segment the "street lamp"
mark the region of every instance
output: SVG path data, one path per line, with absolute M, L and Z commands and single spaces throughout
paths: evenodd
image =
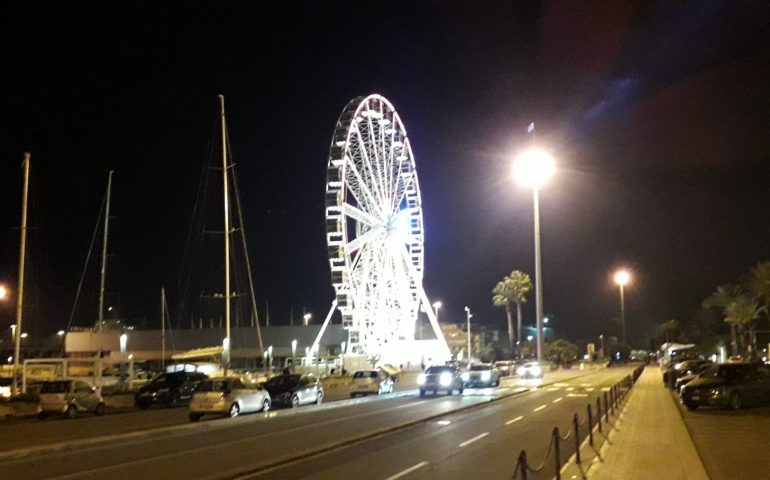
M 6 300 L 9 296 L 9 292 L 6 286 L 1 284 L 0 285 L 0 300 Z
M 273 354 L 273 347 L 271 344 L 268 348 L 269 364 L 269 365 L 272 370 Z
M 292 367 L 294 363 L 294 359 L 296 356 L 296 351 L 297 343 L 298 343 L 296 339 L 293 339 L 291 343 L 292 353 Z
M 304 326 L 308 326 L 310 321 L 312 317 L 312 315 L 311 313 L 307 313 L 303 315 L 304 325 Z
M 468 306 L 465 306 L 464 311 L 465 309 L 467 320 L 467 334 L 468 338 L 467 342 L 468 356 L 468 365 L 470 365 L 471 357 L 471 327 L 470 320 L 472 315 Z
M 120 349 L 121 357 L 124 357 L 126 353 L 127 347 L 127 340 L 128 336 L 125 333 L 120 335 L 119 339 L 120 343 Z
M 621 323 L 623 343 L 625 344 L 627 340 L 626 337 L 625 308 L 624 301 L 624 289 L 625 285 L 629 284 L 631 280 L 631 275 L 626 269 L 622 269 L 615 272 L 613 276 L 614 282 L 619 286 L 621 310 Z
M 555 162 L 550 154 L 542 150 L 532 149 L 519 154 L 514 160 L 513 169 L 514 178 L 520 185 L 531 188 L 533 193 L 534 223 L 535 258 L 535 276 L 537 342 L 537 360 L 542 363 L 543 337 L 542 332 L 543 326 L 542 284 L 540 242 L 539 193 L 539 189 L 555 174 Z

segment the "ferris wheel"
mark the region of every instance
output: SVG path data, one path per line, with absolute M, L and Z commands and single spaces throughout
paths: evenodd
M 421 303 L 448 355 L 448 350 L 422 286 L 424 263 L 424 230 L 419 184 L 412 150 L 402 121 L 392 104 L 381 95 L 354 98 L 343 110 L 337 122 L 331 144 L 327 172 L 325 211 L 327 245 L 333 286 L 336 297 L 330 316 L 335 307 L 341 312 L 343 327 L 348 330 L 348 352 L 385 356 L 409 347 L 414 340 L 415 326 Z

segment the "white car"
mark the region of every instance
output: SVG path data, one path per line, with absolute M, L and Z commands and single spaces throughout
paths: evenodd
M 189 408 L 189 419 L 194 422 L 199 420 L 204 415 L 208 414 L 221 416 L 236 417 L 242 413 L 259 412 L 265 412 L 269 410 L 272 402 L 268 391 L 259 386 L 251 386 L 243 381 L 240 377 L 221 377 L 203 380 L 199 382 L 192 397 Z
M 536 362 L 527 362 L 517 368 L 516 373 L 522 378 L 543 378 L 543 371 L 541 366 Z
M 351 393 L 350 394 L 351 398 L 361 395 L 391 393 L 393 392 L 394 385 L 392 380 L 388 374 L 381 370 L 359 370 L 354 373 L 352 381 Z

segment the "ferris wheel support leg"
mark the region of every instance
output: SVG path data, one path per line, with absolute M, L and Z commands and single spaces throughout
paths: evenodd
M 441 343 L 441 345 L 447 358 L 451 357 L 451 353 L 445 338 L 441 331 L 433 308 L 422 285 L 420 285 L 419 288 L 420 300 L 425 307 L 425 311 L 427 314 L 436 337 Z
M 311 348 L 311 356 L 315 352 L 317 352 L 321 339 L 327 327 L 331 320 L 333 314 L 337 306 L 337 300 L 335 299 L 332 303 L 329 311 L 314 342 Z

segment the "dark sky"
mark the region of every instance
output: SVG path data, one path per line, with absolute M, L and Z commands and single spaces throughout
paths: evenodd
M 401 114 L 412 143 L 422 190 L 426 233 L 426 288 L 430 297 L 443 300 L 442 321 L 462 321 L 466 304 L 484 324 L 503 321 L 503 312 L 490 306 L 490 289 L 510 269 L 534 272 L 531 194 L 510 180 L 510 162 L 516 152 L 530 144 L 525 126 L 535 120 L 538 143 L 554 153 L 560 170 L 541 193 L 545 311 L 557 316 L 556 331 L 574 339 L 604 332 L 620 307 L 609 273 L 620 264 L 632 268 L 636 277 L 627 294 L 630 331 L 640 339 L 657 324 L 698 306 L 717 284 L 734 280 L 758 260 L 770 260 L 770 4 L 766 2 L 413 2 L 31 2 L 0 4 L 0 280 L 15 283 L 23 151 L 32 151 L 30 265 L 31 331 L 48 332 L 65 327 L 110 170 L 115 169 L 109 296 L 125 316 L 144 316 L 157 325 L 159 287 L 168 286 L 173 306 L 191 213 L 217 119 L 217 93 L 226 95 L 231 143 L 238 170 L 260 305 L 268 298 L 274 323 L 286 319 L 290 305 L 304 306 L 322 318 L 332 298 L 324 236 L 323 198 L 329 141 L 339 112 L 352 97 L 377 92 L 389 98 Z M 95 311 L 95 292 L 90 287 L 78 324 L 86 325 Z M 7 327 L 14 311 L 0 306 L 0 322 Z M 534 318 L 533 301 L 524 311 L 528 321 Z

